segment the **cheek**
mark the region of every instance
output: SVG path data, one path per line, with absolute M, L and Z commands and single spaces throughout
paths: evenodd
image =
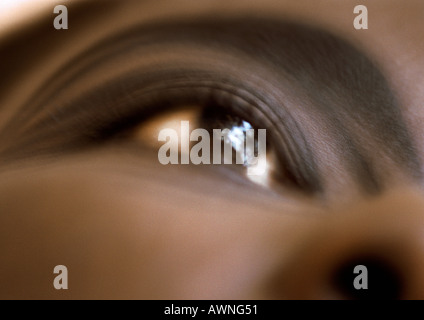
M 214 191 L 219 185 L 220 179 L 203 179 L 183 169 L 184 174 L 166 171 L 163 166 L 142 170 L 112 173 L 118 162 L 98 159 L 86 161 L 80 160 L 35 171 L 30 169 L 3 177 L 0 187 L 0 212 L 5 213 L 0 218 L 2 263 L 1 281 L 9 291 L 0 291 L 0 297 L 21 296 L 43 298 L 177 298 L 264 298 L 267 293 L 267 280 L 278 271 L 288 253 L 295 248 L 308 225 L 308 221 L 301 212 L 307 208 L 299 205 L 284 206 L 259 195 L 248 202 L 242 191 L 235 191 L 230 195 Z M 69 268 L 70 290 L 65 293 L 55 291 L 52 286 L 54 266 L 62 264 Z

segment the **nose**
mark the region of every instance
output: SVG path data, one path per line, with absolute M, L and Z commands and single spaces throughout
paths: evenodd
M 339 209 L 328 216 L 321 217 L 320 221 L 293 256 L 290 263 L 282 270 L 278 285 L 283 291 L 285 299 L 424 299 L 424 202 L 421 195 L 404 192 L 398 192 L 348 208 Z

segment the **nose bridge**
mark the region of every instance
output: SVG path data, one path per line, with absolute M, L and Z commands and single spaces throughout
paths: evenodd
M 282 273 L 279 284 L 284 293 L 284 298 L 293 299 L 404 299 L 424 299 L 424 199 L 422 195 L 412 191 L 396 191 L 368 201 L 349 206 L 340 207 L 328 216 L 323 216 L 301 245 L 301 249 L 294 253 L 290 262 Z

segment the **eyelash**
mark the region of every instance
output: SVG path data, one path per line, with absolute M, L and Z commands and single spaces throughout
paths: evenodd
M 169 112 L 182 105 L 196 105 L 202 108 L 215 108 L 220 111 L 246 119 L 250 122 L 254 123 L 255 127 L 264 127 L 260 122 L 252 116 L 256 107 L 248 103 L 240 97 L 236 96 L 232 93 L 221 89 L 209 87 L 188 87 L 183 89 L 179 88 L 169 88 L 167 89 L 181 91 L 177 96 L 169 95 L 162 101 L 153 102 L 153 107 L 149 106 L 144 107 L 142 112 L 136 111 L 134 115 L 130 113 L 123 122 L 119 122 L 118 128 L 109 127 L 106 131 L 106 137 L 112 133 L 121 131 L 121 127 L 130 128 L 135 125 L 140 125 L 145 120 L 163 112 Z M 160 94 L 168 95 L 163 90 Z M 190 94 L 187 94 L 186 90 L 190 90 Z M 112 125 L 117 126 L 116 123 Z

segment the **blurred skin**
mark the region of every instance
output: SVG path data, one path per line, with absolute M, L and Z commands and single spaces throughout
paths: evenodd
M 395 270 L 403 289 L 399 298 L 424 298 L 424 251 L 422 238 L 424 223 L 421 173 L 424 151 L 421 141 L 424 134 L 424 45 L 422 41 L 424 4 L 421 0 L 400 0 L 361 1 L 369 10 L 369 30 L 354 30 L 353 25 L 355 1 L 308 0 L 285 1 L 80 1 L 76 7 L 66 3 L 70 12 L 69 30 L 55 31 L 53 27 L 53 4 L 36 26 L 51 33 L 43 39 L 31 34 L 32 24 L 25 25 L 22 32 L 8 30 L 3 36 L 10 54 L 15 43 L 16 55 L 0 63 L 6 70 L 0 86 L 0 128 L 5 129 L 14 118 L 14 130 L 0 130 L 1 155 L 14 143 L 20 124 L 14 116 L 43 86 L 62 66 L 100 41 L 134 26 L 202 16 L 259 16 L 310 24 L 331 31 L 362 48 L 363 52 L 376 61 L 398 100 L 410 140 L 418 159 L 418 166 L 406 173 L 390 157 L 385 157 L 367 134 L 359 133 L 382 180 L 382 189 L 372 194 L 361 189 L 345 168 L 328 135 L 317 135 L 310 143 L 322 157 L 319 166 L 326 177 L 324 197 L 318 197 L 289 190 L 276 192 L 232 177 L 234 173 L 193 166 L 162 166 L 157 160 L 157 153 L 132 140 L 67 152 L 63 154 L 0 162 L 0 298 L 5 299 L 111 299 L 115 298 L 154 299 L 243 299 L 350 298 L 343 289 L 332 283 L 332 273 L 352 256 L 365 254 L 374 255 Z M 53 268 L 57 265 L 66 265 L 69 271 L 69 290 L 55 290 Z M 305 136 L 312 139 L 315 124 L 310 117 L 297 115 L 305 121 Z M 96 75 L 71 85 L 74 92 L 83 92 Z M 215 56 L 186 56 L 193 59 L 212 61 Z M 146 64 L 166 59 L 165 55 L 150 58 Z M 103 73 L 112 78 L 114 68 L 111 64 Z M 258 71 L 258 78 L 267 78 L 262 74 Z

